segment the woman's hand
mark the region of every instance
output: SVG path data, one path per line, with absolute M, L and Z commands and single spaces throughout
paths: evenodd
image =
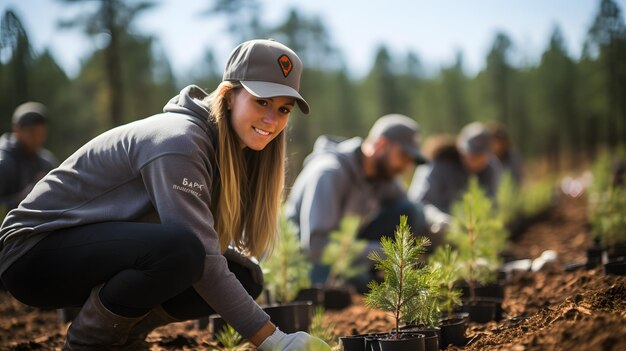
M 331 350 L 330 346 L 320 339 L 312 336 L 304 332 L 298 332 L 290 334 L 285 333 L 276 328 L 273 334 L 266 338 L 264 342 L 257 348 L 262 351 L 329 351 Z

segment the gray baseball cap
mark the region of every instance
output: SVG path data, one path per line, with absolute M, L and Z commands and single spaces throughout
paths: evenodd
M 226 65 L 223 76 L 223 81 L 239 81 L 248 92 L 256 97 L 265 98 L 284 96 L 295 98 L 301 111 L 307 115 L 310 110 L 309 105 L 299 93 L 301 75 L 303 70 L 302 62 L 296 54 L 286 46 L 274 40 L 258 39 L 244 42 L 234 49 Z
M 420 146 L 421 143 L 420 128 L 417 122 L 407 116 L 399 114 L 390 114 L 381 117 L 376 121 L 370 130 L 368 138 L 375 139 L 382 136 L 391 141 L 400 144 L 406 153 L 413 157 L 414 161 L 419 164 L 427 163 L 428 159 L 421 153 Z
M 30 126 L 36 124 L 43 123 L 47 123 L 47 111 L 46 107 L 42 104 L 37 102 L 27 102 L 18 106 L 14 112 L 12 119 L 12 123 L 17 126 L 22 127 Z
M 457 141 L 457 145 L 462 152 L 466 154 L 486 154 L 491 153 L 491 134 L 486 126 L 480 122 L 474 122 L 463 127 L 459 134 Z

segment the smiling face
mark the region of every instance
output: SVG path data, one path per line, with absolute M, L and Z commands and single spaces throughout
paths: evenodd
M 291 111 L 294 107 L 295 99 L 290 97 L 259 98 L 252 95 L 242 88 L 232 92 L 229 99 L 232 126 L 236 133 L 241 144 L 242 148 L 247 147 L 258 151 L 262 150 L 275 138 L 283 131 L 286 126 Z

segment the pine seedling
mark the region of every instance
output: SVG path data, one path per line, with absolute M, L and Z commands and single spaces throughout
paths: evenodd
M 378 308 L 392 313 L 395 320 L 395 330 L 394 337 L 399 339 L 399 327 L 401 319 L 411 321 L 418 319 L 419 311 L 414 306 L 422 306 L 412 301 L 427 293 L 428 288 L 421 276 L 429 273 L 427 268 L 420 267 L 419 259 L 426 251 L 426 247 L 431 244 L 426 237 L 416 237 L 411 233 L 411 229 L 407 224 L 407 216 L 401 216 L 400 223 L 396 228 L 393 239 L 383 236 L 381 242 L 383 256 L 377 251 L 370 253 L 369 258 L 375 262 L 375 267 L 384 273 L 384 279 L 382 283 L 370 282 L 368 286 L 370 290 L 366 295 L 365 300 L 366 305 L 373 308 Z
M 497 205 L 498 215 L 505 224 L 512 222 L 515 217 L 519 214 L 519 199 L 517 186 L 514 181 L 510 171 L 505 171 L 501 178 L 496 197 L 497 199 Z
M 475 301 L 475 288 L 478 283 L 485 284 L 495 281 L 497 269 L 500 265 L 499 253 L 506 247 L 508 234 L 501 219 L 494 215 L 493 204 L 481 188 L 476 177 L 471 177 L 469 187 L 460 201 L 453 204 L 452 209 L 453 221 L 446 239 L 458 249 L 461 266 L 461 277 L 465 279 L 469 285 L 471 301 Z
M 592 167 L 593 176 L 593 180 L 589 197 L 590 219 L 594 234 L 604 246 L 609 246 L 622 243 L 626 243 L 626 189 L 620 186 L 615 186 L 612 171 L 611 158 L 608 152 L 604 151 L 598 158 Z
M 407 302 L 402 312 L 402 321 L 408 324 L 432 327 L 437 327 L 441 313 L 441 304 L 439 298 L 440 291 L 437 284 L 439 280 L 438 276 L 439 274 L 438 270 L 428 265 L 425 265 L 420 268 L 421 274 L 418 275 L 418 284 L 423 288 L 418 296 Z
M 324 321 L 324 312 L 325 312 L 323 307 L 317 306 L 315 312 L 311 320 L 311 323 L 309 329 L 309 334 L 322 340 L 328 344 L 332 349 L 337 343 L 337 338 L 334 333 L 335 325 Z
M 268 290 L 272 293 L 273 297 L 284 303 L 293 300 L 301 289 L 308 288 L 311 284 L 309 275 L 311 269 L 311 265 L 301 251 L 298 236 L 294 224 L 287 220 L 283 210 L 281 213 L 279 221 L 280 238 L 271 257 L 264 264 L 265 279 Z
M 217 332 L 215 336 L 221 346 L 216 346 L 206 341 L 205 342 L 211 350 L 218 351 L 240 351 L 249 350 L 253 349 L 252 345 L 244 341 L 243 337 L 231 326 L 227 324 L 223 328 L 220 332 Z
M 442 310 L 446 312 L 448 316 L 452 315 L 454 308 L 462 305 L 461 297 L 462 293 L 461 289 L 456 289 L 454 285 L 460 278 L 460 270 L 461 268 L 457 251 L 453 251 L 449 244 L 444 246 L 439 246 L 430 257 L 429 264 L 437 273 L 438 283 L 437 281 L 438 289 L 439 302 Z
M 334 231 L 330 234 L 330 241 L 324 250 L 322 257 L 322 263 L 330 267 L 330 271 L 327 280 L 326 285 L 330 287 L 336 287 L 344 285 L 347 280 L 360 274 L 366 271 L 366 268 L 354 264 L 357 258 L 362 254 L 366 247 L 366 242 L 362 240 L 357 240 L 356 237 L 359 226 L 359 218 L 350 216 L 343 219 L 341 223 L 340 230 Z

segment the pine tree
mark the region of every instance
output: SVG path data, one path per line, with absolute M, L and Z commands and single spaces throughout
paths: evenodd
M 429 262 L 430 266 L 437 271 L 438 284 L 438 296 L 441 309 L 451 316 L 454 308 L 461 305 L 461 299 L 462 291 L 455 288 L 454 284 L 460 279 L 460 265 L 458 251 L 453 251 L 449 244 L 444 246 L 439 246 L 431 256 Z
M 381 242 L 383 255 L 376 251 L 370 253 L 369 258 L 376 263 L 375 267 L 384 273 L 384 279 L 382 283 L 372 281 L 368 286 L 370 290 L 366 295 L 365 302 L 367 306 L 391 312 L 395 320 L 395 338 L 399 338 L 399 325 L 401 320 L 410 321 L 416 320 L 425 311 L 419 310 L 424 305 L 413 301 L 428 294 L 429 288 L 427 284 L 429 280 L 426 275 L 430 274 L 429 268 L 420 266 L 419 257 L 424 254 L 430 242 L 428 238 L 422 237 L 417 238 L 411 233 L 411 229 L 407 224 L 407 216 L 401 216 L 400 223 L 396 228 L 394 238 L 382 237 Z
M 507 241 L 507 234 L 502 221 L 499 217 L 495 216 L 493 204 L 481 188 L 476 177 L 471 177 L 468 188 L 461 200 L 452 205 L 453 222 L 447 236 L 447 240 L 457 248 L 461 264 L 461 277 L 465 279 L 469 285 L 470 291 L 470 299 L 475 302 L 475 288 L 478 283 L 485 284 L 495 281 L 497 269 L 500 265 L 499 253 L 505 248 Z
M 359 219 L 356 217 L 345 217 L 341 223 L 340 230 L 331 232 L 330 237 L 330 241 L 324 250 L 322 257 L 322 263 L 331 267 L 326 284 L 331 287 L 342 286 L 348 279 L 365 272 L 365 267 L 355 266 L 354 262 L 365 249 L 366 245 L 365 241 L 356 239 L 356 235 L 359 227 Z
M 296 229 L 293 224 L 287 220 L 283 210 L 281 213 L 279 221 L 280 239 L 272 255 L 264 264 L 265 279 L 267 287 L 274 297 L 284 303 L 293 300 L 297 294 L 301 289 L 308 288 L 311 284 L 309 274 L 312 267 L 304 255 L 300 250 L 300 244 L 296 233 Z

